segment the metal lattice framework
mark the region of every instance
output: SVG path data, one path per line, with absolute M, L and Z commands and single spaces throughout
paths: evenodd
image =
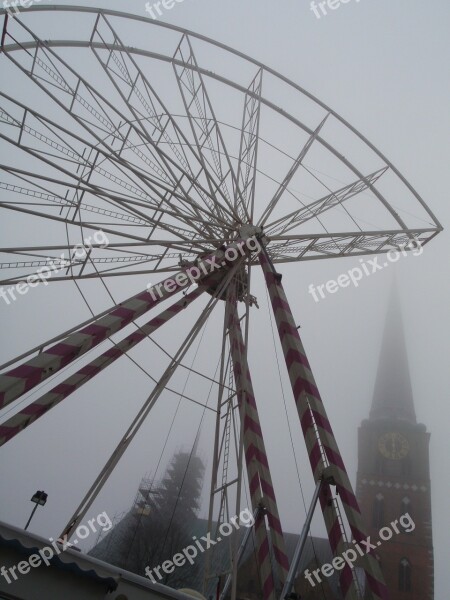
M 0 56 L 4 87 L 0 94 L 0 135 L 4 152 L 1 162 L 0 210 L 12 220 L 10 242 L 0 249 L 0 283 L 5 304 L 9 304 L 16 285 L 89 280 L 104 282 L 111 277 L 142 276 L 143 287 L 155 273 L 176 273 L 160 283 L 160 297 L 153 297 L 147 289 L 3 365 L 0 377 L 0 410 L 59 374 L 66 377 L 0 424 L 0 445 L 6 443 L 200 298 L 209 300 L 85 497 L 68 521 L 65 531 L 69 536 L 86 513 L 130 443 L 188 353 L 214 308 L 224 304 L 224 315 L 219 378 L 209 378 L 217 387 L 216 429 L 209 513 L 210 522 L 224 523 L 231 513 L 231 502 L 239 509 L 246 470 L 252 508 L 256 516 L 255 541 L 264 600 L 274 599 L 288 577 L 289 565 L 247 357 L 250 326 L 252 273 L 262 266 L 315 482 L 321 486 L 318 494 L 333 554 L 344 552 L 347 542 L 344 514 L 354 540 L 365 540 L 360 511 L 276 268 L 282 263 L 384 253 L 413 243 L 427 244 L 442 228 L 416 191 L 378 150 L 334 111 L 282 75 L 232 49 L 194 33 L 134 15 L 85 7 L 34 6 L 13 19 L 4 14 Z M 386 590 L 376 558 L 370 553 L 362 560 L 371 599 L 386 598 Z M 346 566 L 339 579 L 345 599 L 361 597 L 355 571 Z M 129 334 L 124 329 L 183 290 L 183 295 Z M 231 597 L 236 596 L 239 553 L 234 539 L 230 565 Z M 182 278 L 194 266 L 201 274 L 198 287 L 187 293 Z M 208 557 L 204 586 L 216 575 Z M 111 339 L 114 345 L 103 353 L 96 347 Z M 84 356 L 97 349 L 96 358 Z

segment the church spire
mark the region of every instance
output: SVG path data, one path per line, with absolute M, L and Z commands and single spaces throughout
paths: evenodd
M 370 415 L 371 420 L 385 419 L 406 421 L 412 423 L 416 423 L 416 418 L 408 363 L 408 359 L 398 293 L 394 284 L 389 303 L 383 336 L 381 352 Z

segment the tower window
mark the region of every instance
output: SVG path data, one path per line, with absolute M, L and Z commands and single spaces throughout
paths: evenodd
M 378 493 L 374 500 L 372 514 L 372 526 L 377 529 L 379 529 L 383 526 L 384 522 L 384 496 Z
M 399 569 L 399 591 L 410 592 L 411 590 L 411 566 L 409 561 L 405 558 L 400 560 Z

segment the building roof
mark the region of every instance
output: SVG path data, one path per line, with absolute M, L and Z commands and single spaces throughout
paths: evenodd
M 315 560 L 319 566 L 325 563 L 331 563 L 333 556 L 328 538 L 313 537 L 309 535 L 302 554 L 297 573 L 297 577 L 302 575 L 306 568 Z M 223 573 L 229 570 L 229 545 L 223 541 L 214 547 L 215 551 L 211 563 L 211 571 L 218 573 Z M 299 538 L 299 534 L 284 532 L 283 536 L 285 541 L 287 555 L 290 561 L 292 560 L 297 543 Z M 198 519 L 195 526 L 193 533 L 199 539 L 208 532 L 208 521 L 205 519 Z M 335 573 L 327 580 L 334 595 L 337 600 L 341 598 L 338 573 Z M 203 560 L 201 566 L 196 574 L 195 581 L 190 581 L 190 587 L 200 590 L 203 582 L 204 569 Z M 250 537 L 239 566 L 245 565 L 252 557 L 254 550 L 253 543 Z M 240 527 L 240 539 L 242 539 L 245 533 L 245 528 Z M 208 589 L 208 595 L 211 594 L 212 589 Z M 211 531 L 215 531 L 214 525 Z
M 71 572 L 82 577 L 86 577 L 105 584 L 112 591 L 116 590 L 120 577 L 109 570 L 107 565 L 103 565 L 100 563 L 95 563 L 87 557 L 78 551 L 69 548 L 63 551 L 60 544 L 61 553 L 54 556 L 49 562 L 58 569 Z M 31 556 L 46 547 L 52 548 L 50 541 L 0 521 L 0 546 L 13 549 L 26 556 Z
M 129 512 L 88 554 L 105 561 L 114 563 L 119 557 L 118 551 L 120 546 L 117 542 L 124 533 L 127 527 L 134 525 L 130 520 L 131 516 Z M 297 573 L 297 577 L 301 577 L 305 570 L 313 563 L 319 565 L 332 562 L 333 556 L 328 539 L 309 536 L 302 554 Z M 211 559 L 210 572 L 219 575 L 227 572 L 230 566 L 229 551 L 229 544 L 223 539 L 222 542 L 214 546 L 211 552 Z M 196 590 L 202 590 L 204 573 L 205 559 L 198 559 L 198 570 L 190 569 L 186 586 Z M 201 540 L 202 536 L 206 536 L 208 532 L 208 519 L 197 519 L 188 534 Z M 291 562 L 300 534 L 284 532 L 284 538 L 288 557 Z M 334 595 L 337 600 L 341 598 L 339 582 L 339 573 L 335 572 L 327 581 Z M 254 549 L 252 538 L 250 538 L 240 563 L 241 567 L 251 560 Z M 218 578 L 211 580 L 206 596 L 212 595 Z M 246 529 L 242 526 L 239 531 L 239 543 L 243 539 Z M 212 525 L 211 538 L 215 540 L 215 524 Z
M 119 568 L 72 549 L 67 549 L 58 556 L 53 557 L 50 562 L 56 569 L 55 573 L 67 571 L 84 578 L 84 576 L 98 583 L 102 583 L 112 591 L 116 591 L 120 596 L 121 592 L 131 598 L 130 594 L 132 590 L 141 590 L 145 593 L 145 597 L 153 598 L 157 597 L 163 600 L 192 600 L 192 596 L 157 583 L 153 583 L 149 579 Z M 25 556 L 29 556 L 50 545 L 49 540 L 0 521 L 0 548 L 8 548 Z M 39 570 L 32 570 L 36 574 Z

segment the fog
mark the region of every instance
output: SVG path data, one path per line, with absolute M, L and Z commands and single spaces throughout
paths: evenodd
M 450 272 L 448 226 L 450 215 L 447 187 L 450 125 L 448 64 L 450 7 L 445 0 L 433 2 L 374 0 L 351 1 L 318 20 L 307 0 L 225 0 L 186 0 L 163 12 L 160 21 L 191 30 L 233 48 L 278 71 L 334 109 L 378 148 L 415 188 L 445 229 L 418 253 L 410 253 L 358 282 L 315 301 L 308 286 L 325 284 L 360 265 L 358 256 L 278 265 L 283 283 L 352 483 L 357 475 L 357 427 L 369 414 L 378 365 L 384 324 L 392 286 L 397 286 L 403 319 L 416 416 L 431 434 L 430 447 L 436 599 L 444 599 L 450 583 L 447 565 L 449 476 L 445 462 L 449 454 L 448 407 Z M 45 537 L 58 535 L 154 386 L 142 368 L 158 379 L 169 359 L 147 339 L 129 354 L 139 365 L 124 357 L 0 449 L 0 520 L 23 527 L 31 510 L 30 496 L 38 489 L 48 492 L 48 504 L 37 511 L 29 530 Z M 261 271 L 254 268 L 252 293 L 258 298 L 259 309 L 251 308 L 249 362 L 282 522 L 285 531 L 300 532 L 306 514 L 302 494 L 307 506 L 315 488 Z M 106 511 L 111 518 L 131 507 L 141 476 L 160 476 L 175 450 L 191 448 L 200 428 L 199 453 L 210 473 L 213 452 L 215 412 L 165 391 L 88 513 L 94 516 Z M 91 312 L 73 282 L 55 282 L 37 287 L 10 305 L 0 303 L 1 363 L 90 318 Z M 101 283 L 88 281 L 79 284 L 94 314 L 129 297 L 164 278 L 159 274 L 106 279 L 108 291 Z M 220 302 L 195 348 L 184 363 L 216 379 L 223 322 L 223 307 Z M 13 246 L 17 235 L 33 244 L 46 226 L 49 243 L 55 240 L 56 225 L 3 211 L 0 220 L 1 247 Z M 172 356 L 208 301 L 201 297 L 191 308 L 159 330 L 153 338 Z M 209 381 L 181 370 L 169 385 L 212 409 L 218 398 Z M 95 5 L 148 17 L 142 0 L 96 0 Z M 38 395 L 35 391 L 0 413 L 0 421 Z M 210 475 L 205 480 L 200 515 L 207 518 Z M 325 535 L 320 513 L 313 520 L 312 535 Z M 293 138 L 282 140 L 292 154 L 303 145 Z M 5 94 L 18 83 L 2 74 Z M 286 164 L 272 165 L 282 180 Z M 387 198 L 395 208 L 403 199 Z M 38 391 L 51 389 L 52 382 L 45 382 Z M 93 2 L 78 0 L 78 5 L 91 6 Z M 45 18 L 56 20 L 56 13 L 48 13 Z M 88 538 L 86 549 L 96 541 Z M 4 150 L 1 162 L 8 162 Z

